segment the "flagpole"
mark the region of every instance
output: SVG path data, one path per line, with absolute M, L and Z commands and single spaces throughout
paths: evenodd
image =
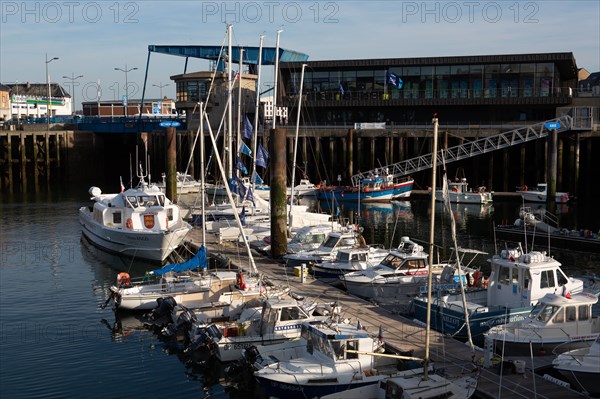
M 274 76 L 273 109 L 273 113 L 272 128 L 275 129 L 276 127 L 277 107 L 276 109 L 277 89 L 278 78 L 279 58 L 280 36 L 280 34 L 283 30 L 277 30 L 276 45 L 275 64 Z
M 297 116 L 296 123 L 295 137 L 293 157 L 292 177 L 291 182 L 291 193 L 288 223 L 288 229 L 291 229 L 292 215 L 292 209 L 294 202 L 294 195 L 295 177 L 296 163 L 298 140 L 300 119 L 302 99 L 303 95 L 303 85 L 304 75 L 306 64 L 302 64 L 301 75 L 300 88 L 300 92 L 298 102 Z
M 204 124 L 203 109 L 204 104 L 201 101 L 200 104 L 199 110 L 200 116 L 200 167 L 201 185 L 200 189 L 201 195 L 201 207 L 202 229 L 202 243 L 205 247 L 206 243 L 206 236 L 205 203 L 206 199 L 205 186 L 205 166 L 204 162 L 205 154 L 205 141 L 203 125 Z
M 241 117 L 241 113 L 242 91 L 242 77 L 243 59 L 243 55 L 244 51 L 241 47 L 240 49 L 239 71 L 238 76 L 238 95 L 237 118 L 237 137 L 236 148 L 238 148 L 238 152 L 241 141 L 242 143 L 241 132 L 241 128 L 242 124 Z
M 252 139 L 253 166 L 252 168 L 251 187 L 254 188 L 254 177 L 256 173 L 256 159 L 257 153 L 258 131 L 258 127 L 260 104 L 260 91 L 261 77 L 262 55 L 262 49 L 263 45 L 264 35 L 260 35 L 260 40 L 258 58 L 258 68 L 257 72 L 256 93 L 255 112 L 254 121 L 254 132 Z
M 227 102 L 228 110 L 228 122 L 227 127 L 228 139 L 227 144 L 228 142 L 228 165 L 228 173 L 227 175 L 228 179 L 231 179 L 233 175 L 233 151 L 232 147 L 233 143 L 232 134 L 233 129 L 232 114 L 232 25 L 228 23 L 227 27 L 228 39 L 228 98 Z

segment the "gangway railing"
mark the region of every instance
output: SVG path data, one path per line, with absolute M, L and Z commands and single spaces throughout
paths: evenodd
M 553 122 L 557 122 L 559 127 L 555 129 L 558 133 L 571 130 L 573 121 L 572 117 L 567 114 L 557 118 L 527 126 L 522 127 L 493 136 L 480 139 L 438 151 L 437 156 L 437 162 L 441 165 L 443 159 L 446 164 L 501 149 L 546 137 L 553 129 L 548 129 L 547 125 Z M 432 166 L 433 157 L 431 153 L 425 155 L 405 160 L 391 165 L 385 166 L 369 171 L 362 172 L 352 176 L 351 178 L 353 186 L 358 186 L 361 180 L 367 176 L 379 174 L 383 171 L 392 175 L 394 179 L 409 175 L 419 171 L 430 169 Z

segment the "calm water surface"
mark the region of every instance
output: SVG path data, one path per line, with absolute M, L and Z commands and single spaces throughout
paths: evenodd
M 110 308 L 100 310 L 118 271 L 131 266 L 82 242 L 77 210 L 88 202 L 87 187 L 70 193 L 0 196 L 0 398 L 150 398 L 154 397 L 225 398 L 235 395 L 208 375 L 186 367 L 177 354 L 132 316 L 117 318 Z M 392 205 L 360 206 L 360 216 L 367 242 L 397 245 L 402 235 L 427 242 L 429 235 L 429 200 L 414 200 Z M 492 230 L 493 222 L 512 221 L 516 218 L 519 204 L 514 202 L 498 203 L 485 209 L 471 206 L 461 207 L 455 211 L 460 246 L 494 252 Z M 552 254 L 562 262 L 568 274 L 600 272 L 600 254 L 555 250 Z M 447 246 L 450 242 L 448 218 L 438 205 L 436 209 L 436 243 Z M 584 222 L 575 206 L 562 209 L 561 219 L 569 223 Z M 358 206 L 343 205 L 339 210 L 347 217 L 358 218 Z M 448 257 L 442 249 L 440 257 Z M 481 263 L 485 268 L 485 259 L 481 257 Z

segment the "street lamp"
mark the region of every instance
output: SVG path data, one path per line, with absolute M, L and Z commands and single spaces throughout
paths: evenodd
M 163 85 L 162 82 L 158 85 L 154 84 L 151 86 L 158 87 L 160 90 L 160 97 L 161 101 L 163 99 L 163 95 L 162 88 L 170 85 L 168 83 Z
M 136 67 L 130 68 L 128 69 L 126 63 L 125 68 L 126 69 L 117 68 L 115 67 L 114 69 L 125 73 L 125 89 L 126 95 L 125 93 L 124 109 L 124 113 L 125 117 L 127 117 L 128 97 L 128 80 L 127 76 L 128 72 L 139 69 Z M 143 110 L 143 106 L 142 104 L 142 108 Z
M 68 79 L 71 81 L 72 91 L 72 114 L 74 115 L 76 111 L 75 92 L 75 80 L 79 78 L 83 77 L 83 75 L 80 75 L 76 77 L 75 78 L 74 73 L 72 73 L 72 77 L 64 76 L 63 77 L 64 79 Z
M 48 92 L 48 96 L 47 117 L 47 131 L 49 131 L 50 127 L 50 123 L 51 109 L 52 101 L 50 85 L 48 69 L 48 64 L 53 61 L 59 59 L 58 57 L 54 57 L 50 59 L 49 60 L 46 52 L 45 58 L 46 80 Z

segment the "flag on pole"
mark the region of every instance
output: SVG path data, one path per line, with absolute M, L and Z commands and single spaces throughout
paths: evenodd
M 245 119 L 242 134 L 243 138 L 248 139 L 252 139 L 253 127 L 249 119 L 246 114 Z
M 247 175 L 248 173 L 248 171 L 241 159 L 238 157 L 236 157 L 236 168 L 244 174 Z
M 341 81 L 339 85 L 341 96 L 344 96 L 345 91 L 344 93 L 343 83 L 342 85 Z
M 360 320 L 357 321 L 357 325 L 356 329 L 358 330 L 362 330 L 364 329 L 361 323 L 360 324 Z
M 260 166 L 264 168 L 267 168 L 267 164 L 269 159 L 269 155 L 266 149 L 260 144 L 259 144 L 257 149 L 256 160 L 256 165 Z
M 389 85 L 393 86 L 401 90 L 403 86 L 403 82 L 401 78 L 397 75 L 393 73 L 388 71 L 386 74 L 386 84 Z
M 120 175 L 120 186 L 121 192 L 124 192 L 125 188 L 122 181 L 122 177 Z
M 251 156 L 252 152 L 250 148 L 242 141 L 240 144 L 240 146 L 238 152 L 242 153 L 246 155 Z
M 253 171 L 251 179 L 251 182 L 257 184 L 263 184 L 264 182 L 262 178 L 255 172 L 257 171 Z

